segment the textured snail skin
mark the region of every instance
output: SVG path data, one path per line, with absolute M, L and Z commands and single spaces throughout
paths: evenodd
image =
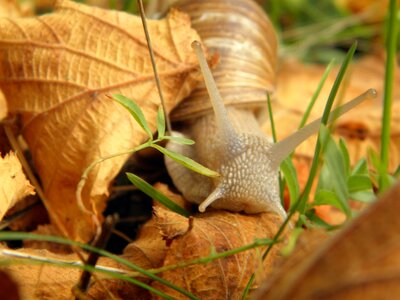
M 179 120 L 186 119 L 182 133 L 197 142 L 192 148 L 171 143 L 167 146 L 172 150 L 179 152 L 220 173 L 220 177 L 212 179 L 196 174 L 166 158 L 167 168 L 176 186 L 188 201 L 199 204 L 199 210 L 204 211 L 209 205 L 215 208 L 252 213 L 272 211 L 285 218 L 286 214 L 281 204 L 279 194 L 278 167 L 274 164 L 269 150 L 272 145 L 271 140 L 263 134 L 256 116 L 266 107 L 266 92 L 273 92 L 274 87 L 276 52 L 276 38 L 270 22 L 260 7 L 251 0 L 217 0 L 205 1 L 196 0 L 178 2 L 177 7 L 190 15 L 193 26 L 202 38 L 205 46 L 212 52 L 217 52 L 220 56 L 219 64 L 212 72 L 224 102 L 230 119 L 222 122 L 229 122 L 234 129 L 234 133 L 228 134 L 228 138 L 222 138 L 217 126 L 218 118 L 214 114 L 206 88 L 202 85 L 174 111 L 172 117 Z

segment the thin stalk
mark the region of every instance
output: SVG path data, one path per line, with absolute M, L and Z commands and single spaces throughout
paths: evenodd
M 387 171 L 389 163 L 389 152 L 390 136 L 391 132 L 390 128 L 391 124 L 391 111 L 393 96 L 393 92 L 394 70 L 396 53 L 397 35 L 398 27 L 397 14 L 398 12 L 396 0 L 391 0 L 388 8 L 389 20 L 387 27 L 386 56 L 385 79 L 384 85 L 383 108 L 381 139 L 381 159 L 384 170 Z M 381 176 L 379 190 L 383 190 L 388 186 L 384 183 L 383 176 Z
M 267 93 L 267 100 L 268 110 L 270 122 L 272 135 L 273 141 L 275 144 L 277 141 L 277 137 L 275 124 L 273 116 L 272 109 L 271 101 L 269 93 Z
M 86 208 L 83 202 L 82 197 L 82 191 L 88 178 L 88 176 L 92 169 L 98 164 L 106 160 L 114 158 L 123 155 L 131 154 L 139 151 L 150 146 L 152 142 L 156 142 L 159 140 L 151 141 L 150 140 L 135 148 L 108 155 L 100 158 L 94 161 L 85 169 L 77 186 L 76 193 L 76 197 L 77 203 L 79 207 L 82 211 L 87 213 L 92 214 L 92 212 Z
M 267 104 L 269 117 L 271 129 L 272 137 L 274 143 L 278 142 L 277 141 L 277 137 L 275 124 L 273 116 L 272 106 L 270 96 L 268 92 L 267 93 Z M 283 198 L 284 189 L 286 184 L 286 183 L 285 179 L 282 179 L 281 172 L 279 172 L 279 184 L 280 196 L 282 200 Z
M 106 268 L 97 268 L 93 266 L 81 264 L 72 264 L 68 262 L 62 261 L 58 261 L 53 259 L 43 260 L 45 259 L 40 260 L 36 260 L 34 256 L 32 258 L 28 256 L 22 257 L 18 257 L 18 255 L 11 255 L 16 258 L 9 260 L 8 264 L 13 264 L 17 263 L 16 260 L 28 260 L 30 264 L 36 264 L 36 263 L 48 265 L 53 265 L 61 267 L 70 268 L 74 268 L 93 273 L 101 273 L 106 275 L 110 277 L 126 281 L 141 287 L 165 299 L 173 300 L 174 299 L 170 296 L 139 280 L 135 279 L 123 274 L 110 270 Z M 12 253 L 9 251 L 2 250 L 6 255 L 7 252 Z M 2 262 L 7 263 L 3 259 Z
M 328 98 L 323 114 L 321 121 L 321 125 L 327 125 L 329 118 L 330 112 L 332 108 L 334 100 L 338 92 L 341 83 L 343 79 L 348 66 L 353 58 L 355 51 L 357 47 L 356 41 L 349 50 L 336 78 Z M 308 179 L 303 192 L 300 197 L 298 202 L 300 213 L 304 213 L 305 206 L 311 190 L 312 184 L 316 175 L 319 163 L 319 159 L 321 152 L 322 147 L 321 142 L 319 137 L 318 137 L 313 159 Z
M 334 65 L 335 61 L 334 57 L 328 65 L 325 70 L 319 83 L 318 84 L 317 88 L 313 94 L 311 99 L 304 113 L 298 128 L 303 128 L 306 123 L 308 119 L 312 109 L 324 85 L 326 80 Z
M 16 232 L 0 232 L 0 241 L 11 240 L 36 240 L 52 242 L 68 245 L 81 248 L 87 251 L 93 252 L 109 258 L 114 260 L 119 263 L 124 265 L 148 277 L 153 280 L 157 281 L 169 287 L 186 296 L 190 299 L 200 299 L 189 292 L 177 286 L 162 278 L 155 275 L 123 258 L 104 250 L 85 244 L 55 236 L 49 236 L 36 234 Z M 94 271 L 97 268 L 92 267 Z
M 106 218 L 102 226 L 101 234 L 100 235 L 93 245 L 100 249 L 104 249 L 108 242 L 111 235 L 113 229 L 118 219 L 118 215 L 110 215 L 106 217 Z M 79 293 L 85 295 L 88 290 L 92 273 L 86 270 L 82 272 L 82 273 L 78 283 L 75 287 L 81 292 Z M 90 266 L 95 267 L 98 261 L 100 254 L 91 252 L 85 264 Z M 76 297 L 77 300 L 80 297 Z
M 281 237 L 281 236 L 293 215 L 299 211 L 302 215 L 307 200 L 320 162 L 319 159 L 322 147 L 319 134 L 314 153 L 314 157 L 312 163 L 309 176 L 303 192 L 294 204 L 289 212 L 287 217 L 275 235 L 271 243 L 263 254 L 263 259 L 265 259 L 271 251 L 273 246 Z M 354 43 L 347 53 L 346 57 L 341 66 L 328 98 L 321 121 L 321 124 L 326 125 L 329 119 L 330 112 L 332 108 L 334 100 L 336 96 L 348 66 L 353 57 L 358 43 Z M 243 294 L 242 299 L 246 299 L 256 275 L 253 273 L 247 285 Z
M 167 113 L 166 105 L 162 90 L 159 76 L 154 56 L 154 53 L 151 40 L 149 33 L 144 9 L 142 0 L 137 0 L 137 4 L 139 9 L 140 14 L 147 42 L 154 75 L 161 102 L 162 107 L 165 114 L 165 116 L 167 131 L 170 135 L 172 133 L 172 129 L 170 120 Z
M 219 259 L 224 258 L 230 256 L 259 247 L 263 246 L 267 246 L 271 244 L 273 240 L 267 239 L 256 239 L 253 243 L 240 247 L 230 250 L 219 253 L 212 253 L 208 256 L 195 259 L 188 261 L 180 262 L 176 264 L 172 265 L 167 265 L 160 268 L 154 269 L 149 269 L 148 271 L 154 274 L 173 270 L 197 264 L 205 264 L 213 261 Z M 135 276 L 135 273 L 130 273 L 129 276 Z

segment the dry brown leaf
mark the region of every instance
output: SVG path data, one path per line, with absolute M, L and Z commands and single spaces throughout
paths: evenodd
M 124 249 L 123 256 L 126 259 L 132 262 L 137 262 L 139 266 L 146 269 L 155 268 L 161 267 L 166 254 L 167 248 L 165 240 L 163 240 L 160 230 L 156 223 L 154 219 L 152 219 L 144 224 L 140 230 L 138 235 L 135 241 L 131 243 Z
M 267 213 L 250 216 L 221 211 L 206 213 L 193 219 L 193 228 L 182 236 L 174 239 L 169 248 L 163 266 L 176 264 L 181 262 L 208 256 L 213 247 L 217 253 L 230 250 L 252 243 L 255 238 L 272 238 L 282 221 L 276 215 Z M 190 266 L 162 273 L 163 278 L 189 291 L 202 299 L 236 299 L 240 297 L 252 273 L 256 272 L 263 275 L 270 270 L 271 264 L 276 257 L 278 247 L 272 252 L 264 263 L 261 262 L 261 256 L 265 248 L 261 248 L 244 252 L 205 264 Z M 176 299 L 183 299 L 181 294 L 157 283 L 153 285 Z M 172 224 L 176 220 L 167 220 Z
M 247 215 L 222 211 L 208 212 L 194 217 L 191 221 L 159 205 L 155 212 L 155 220 L 165 239 L 169 241 L 164 266 L 177 264 L 210 255 L 212 248 L 219 253 L 252 243 L 257 238 L 272 238 L 281 224 L 281 219 L 273 213 L 265 213 L 254 215 Z M 242 293 L 252 273 L 256 272 L 262 277 L 271 270 L 271 264 L 276 258 L 279 246 L 276 246 L 274 251 L 270 254 L 265 262 L 261 263 L 261 256 L 265 247 L 244 252 L 205 264 L 198 264 L 165 272 L 159 275 L 169 281 L 203 299 L 237 299 Z M 170 295 L 175 299 L 184 299 L 182 295 L 156 282 L 154 286 Z
M 159 101 L 140 18 L 121 12 L 103 10 L 67 1 L 58 1 L 55 12 L 35 18 L 0 21 L 0 85 L 8 100 L 10 114 L 22 114 L 23 126 L 22 133 L 30 148 L 48 200 L 47 206 L 53 221 L 59 220 L 67 230 L 69 237 L 76 240 L 87 241 L 94 235 L 94 224 L 91 215 L 78 209 L 75 197 L 76 186 L 85 168 L 97 158 L 134 147 L 145 140 L 145 135 L 126 110 L 108 98 L 104 94 L 121 93 L 139 102 L 152 129 L 155 128 L 156 113 Z M 200 38 L 190 27 L 188 16 L 173 10 L 164 20 L 148 22 L 168 110 L 189 93 L 196 82 L 194 78 L 197 73 L 197 62 L 190 46 L 192 40 Z M 84 205 L 99 218 L 104 208 L 110 182 L 118 172 L 127 156 L 106 161 L 94 169 L 90 174 L 83 193 Z
M 15 153 L 11 152 L 3 158 L 0 156 L 0 214 L 0 220 L 2 219 L 7 211 L 19 201 L 28 195 L 35 194 L 34 189 L 26 178 L 21 165 Z
M 25 261 L 20 263 L 16 260 L 2 269 L 6 271 L 15 279 L 19 286 L 21 295 L 21 299 L 28 300 L 33 299 L 37 300 L 48 299 L 60 300 L 73 298 L 71 290 L 79 281 L 81 270 L 76 268 L 55 266 L 56 265 L 40 265 L 31 263 Z M 107 294 L 103 286 L 113 293 L 116 299 L 149 299 L 149 293 L 138 287 L 122 280 L 110 279 L 96 272 L 99 282 L 93 277 L 88 293 L 96 299 L 110 299 Z M 70 254 L 64 255 L 51 253 L 47 250 L 39 250 L 26 248 L 13 252 L 43 259 L 47 259 L 56 260 L 64 262 L 78 262 L 79 260 L 75 254 Z M 127 270 L 127 268 L 108 258 L 101 257 L 96 265 L 121 270 Z M 9 259 L 9 256 L 5 256 L 0 254 L 0 261 L 4 259 Z M 140 261 L 133 261 L 131 262 L 140 265 Z M 0 247 L 0 250 L 9 250 Z
M 382 21 L 387 13 L 387 9 L 389 4 L 389 0 L 334 0 L 335 4 L 341 8 L 354 14 L 364 13 L 367 12 L 369 13 L 366 20 L 372 22 Z M 396 1 L 400 4 L 400 0 Z
M 17 300 L 21 299 L 19 294 L 19 290 L 17 285 L 14 280 L 10 277 L 10 275 L 5 272 L 0 270 L 0 299 L 5 300 Z
M 166 208 L 159 201 L 154 201 L 153 205 L 154 217 L 144 224 L 140 230 L 135 241 L 129 244 L 124 250 L 123 257 L 131 261 L 140 262 L 140 266 L 147 269 L 152 268 L 157 268 L 161 267 L 165 258 L 168 249 L 167 245 L 167 241 L 183 234 L 187 231 L 189 226 L 188 219 L 180 216 Z M 169 190 L 167 185 L 160 183 L 156 183 L 154 187 L 177 204 L 183 207 L 187 208 L 188 203 L 179 195 L 174 193 Z M 175 221 L 172 223 L 167 223 L 171 220 Z
M 348 101 L 362 93 L 369 88 L 375 88 L 378 92 L 378 98 L 361 104 L 340 118 L 336 124 L 335 135 L 344 137 L 349 148 L 350 158 L 353 163 L 365 156 L 369 147 L 377 151 L 379 151 L 381 124 L 384 70 L 384 58 L 380 55 L 365 57 L 351 66 L 346 90 L 343 96 L 344 102 Z M 279 139 L 283 138 L 296 131 L 305 110 L 323 74 L 325 67 L 320 65 L 305 65 L 295 61 L 289 61 L 284 63 L 279 73 L 278 82 L 278 94 L 279 104 L 274 109 L 274 118 Z M 390 158 L 390 170 L 395 170 L 400 163 L 400 85 L 395 85 L 393 101 L 393 109 L 391 127 Z M 335 78 L 337 72 L 332 72 L 325 84 L 310 116 L 308 121 L 321 117 L 325 103 Z M 314 151 L 315 138 L 310 138 L 299 146 L 296 150 L 296 155 L 306 157 L 310 159 Z M 400 82 L 400 73 L 397 66 L 395 82 Z M 270 131 L 268 123 L 265 127 L 266 132 Z
M 58 243 L 55 243 L 37 240 L 23 240 L 23 248 L 34 249 L 45 249 L 50 252 L 56 254 L 69 254 L 73 251 L 70 246 Z M 54 225 L 50 224 L 46 224 L 44 225 L 40 225 L 34 230 L 29 233 L 44 235 L 49 236 L 60 236 L 60 233 Z
M 6 118 L 7 114 L 8 114 L 7 103 L 5 99 L 4 95 L 0 89 L 0 121 Z
M 22 15 L 21 10 L 19 4 L 16 0 L 0 0 L 0 17 L 10 17 L 12 18 L 19 17 Z
M 397 214 L 400 209 L 400 184 L 397 184 L 394 188 L 366 210 L 357 218 L 325 243 L 311 256 L 307 256 L 295 266 L 285 272 L 281 272 L 267 282 L 256 299 L 270 300 L 285 299 L 330 299 L 334 300 L 353 299 L 391 299 L 400 294 L 400 219 Z

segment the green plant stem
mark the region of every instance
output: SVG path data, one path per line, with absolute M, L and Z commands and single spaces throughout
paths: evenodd
M 267 100 L 268 110 L 270 122 L 272 134 L 273 142 L 276 143 L 277 141 L 277 136 L 276 131 L 275 124 L 273 116 L 272 109 L 271 101 L 269 93 L 267 91 Z
M 77 203 L 80 209 L 85 212 L 91 214 L 93 213 L 84 206 L 82 199 L 82 191 L 88 178 L 88 176 L 92 169 L 98 164 L 106 160 L 114 158 L 123 155 L 131 154 L 139 151 L 145 148 L 150 147 L 153 142 L 157 142 L 158 140 L 153 141 L 149 140 L 135 148 L 108 155 L 100 158 L 94 161 L 87 167 L 83 173 L 79 182 L 76 189 L 76 197 Z
M 169 271 L 197 264 L 205 264 L 213 261 L 219 259 L 233 255 L 262 246 L 266 246 L 270 245 L 273 241 L 269 239 L 256 239 L 253 243 L 240 247 L 230 250 L 219 253 L 212 253 L 208 256 L 195 259 L 188 261 L 180 262 L 177 264 L 164 266 L 160 268 L 146 270 L 154 274 L 160 273 L 162 272 Z M 137 274 L 130 273 L 129 276 L 134 276 Z
M 386 56 L 385 80 L 384 85 L 383 110 L 381 140 L 381 161 L 386 172 L 388 170 L 389 160 L 389 154 L 390 136 L 391 132 L 390 128 L 391 118 L 391 112 L 393 93 L 394 70 L 395 62 L 397 38 L 398 25 L 397 14 L 398 12 L 396 0 L 391 0 L 388 8 L 389 20 L 387 27 Z M 384 183 L 383 176 L 381 176 L 379 189 L 382 191 L 388 186 Z
M 319 83 L 318 84 L 317 88 L 313 94 L 311 99 L 304 113 L 298 128 L 300 129 L 300 128 L 304 127 L 308 119 L 312 109 L 313 108 L 316 101 L 325 83 L 327 78 L 333 67 L 335 62 L 335 59 L 333 58 L 328 65 L 325 70 Z
M 163 94 L 160 81 L 156 63 L 153 49 L 151 40 L 147 25 L 146 16 L 145 18 L 145 13 L 142 0 L 137 0 L 137 5 L 139 9 L 140 15 L 142 22 L 149 51 L 152 66 L 156 84 L 159 94 L 162 107 L 165 114 L 167 114 L 166 103 Z M 172 134 L 172 128 L 171 123 L 168 116 L 166 115 L 165 121 L 166 121 L 167 132 L 168 134 Z
M 274 244 L 278 241 L 294 214 L 298 211 L 303 215 L 305 207 L 319 165 L 319 159 L 322 147 L 319 134 L 310 171 L 310 173 L 306 185 L 300 197 L 294 204 L 289 212 L 287 217 L 275 235 L 271 243 L 263 254 L 263 259 L 265 259 L 271 251 Z M 321 121 L 321 124 L 326 125 L 329 119 L 329 115 L 333 105 L 334 100 L 336 96 L 348 66 L 354 55 L 358 43 L 354 43 L 347 53 L 346 57 L 341 66 L 328 98 Z M 255 278 L 255 274 L 253 273 L 247 285 L 243 294 L 242 299 L 246 299 L 250 290 L 252 284 Z
M 153 280 L 157 281 L 186 296 L 190 299 L 200 299 L 189 292 L 173 284 L 168 281 L 149 272 L 130 262 L 129 261 L 109 252 L 101 249 L 96 248 L 92 246 L 81 243 L 58 237 L 27 233 L 15 232 L 0 232 L 0 241 L 13 240 L 37 240 L 44 241 L 53 242 L 76 247 L 79 247 L 87 251 L 94 252 L 114 260 L 148 277 Z
M 135 279 L 123 274 L 104 269 L 100 269 L 93 266 L 80 264 L 73 264 L 63 261 L 59 261 L 52 259 L 45 260 L 43 259 L 39 261 L 33 260 L 29 257 L 23 258 L 16 258 L 5 260 L 1 260 L 2 263 L 13 264 L 17 263 L 21 261 L 29 261 L 29 264 L 43 264 L 56 266 L 68 268 L 74 268 L 82 270 L 88 272 L 92 273 L 96 272 L 97 273 L 101 273 L 109 276 L 113 278 L 124 280 L 148 290 L 153 293 L 156 294 L 165 299 L 173 299 L 173 298 L 145 283 L 139 280 Z
M 323 114 L 321 121 L 321 125 L 327 125 L 329 118 L 330 112 L 332 108 L 334 100 L 339 90 L 340 85 L 343 79 L 348 66 L 353 58 L 357 45 L 355 42 L 349 50 L 336 78 L 328 98 Z M 303 214 L 305 209 L 306 203 L 310 193 L 314 179 L 317 173 L 322 146 L 321 141 L 319 136 L 317 140 L 312 163 L 310 170 L 309 176 L 302 194 L 297 202 L 299 206 L 300 213 Z M 297 210 L 297 204 L 296 207 Z

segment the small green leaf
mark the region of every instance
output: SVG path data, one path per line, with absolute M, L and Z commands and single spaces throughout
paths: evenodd
M 220 174 L 198 163 L 191 159 L 180 154 L 176 152 L 171 151 L 156 144 L 152 144 L 151 146 L 169 157 L 187 168 L 196 172 L 203 175 L 210 177 L 216 177 L 220 176 Z
M 299 183 L 298 182 L 297 173 L 292 161 L 289 157 L 282 161 L 280 167 L 284 175 L 284 177 L 287 183 L 288 189 L 288 191 L 289 189 L 291 208 L 294 203 L 299 197 L 300 191 Z
M 332 225 L 328 223 L 323 220 L 315 213 L 315 209 L 313 209 L 307 212 L 307 216 L 309 220 L 313 227 L 318 227 L 323 228 L 328 231 L 337 229 L 342 225 Z
M 372 184 L 370 179 L 369 176 L 363 175 L 354 175 L 350 177 L 347 182 L 348 190 L 351 193 L 368 190 L 372 191 Z
M 294 250 L 297 243 L 297 241 L 300 235 L 304 230 L 303 228 L 298 228 L 300 227 L 296 228 L 292 231 L 286 244 L 281 250 L 282 255 L 285 256 L 289 256 L 293 251 Z
M 175 203 L 166 196 L 158 191 L 145 181 L 139 177 L 132 173 L 126 173 L 127 176 L 130 181 L 138 188 L 143 192 L 153 199 L 157 200 L 172 211 L 185 217 L 189 217 L 191 215 L 186 210 Z
M 368 177 L 368 167 L 367 162 L 365 158 L 361 158 L 354 167 L 351 173 L 351 176 L 356 175 L 367 175 Z
M 113 97 L 116 101 L 126 108 L 134 118 L 138 124 L 139 124 L 149 137 L 151 140 L 153 137 L 153 135 L 150 129 L 142 111 L 139 106 L 135 103 L 135 101 L 126 97 L 122 95 L 116 94 L 114 94 Z
M 349 174 L 350 168 L 350 158 L 347 145 L 344 139 L 342 138 L 340 138 L 339 143 L 339 148 L 341 152 L 344 163 L 345 171 L 346 169 L 347 174 Z
M 341 203 L 345 213 L 349 216 L 352 215 L 348 205 L 349 194 L 347 188 L 347 181 L 348 173 L 345 169 L 344 163 L 344 159 L 339 148 L 333 139 L 329 131 L 325 126 L 321 126 L 320 133 L 322 139 L 325 146 L 323 155 L 325 164 L 323 168 L 321 169 L 326 169 L 330 179 L 329 185 L 332 187 L 332 191 L 336 194 Z M 321 170 L 322 174 L 324 170 Z
M 166 127 L 165 122 L 165 116 L 161 105 L 158 110 L 157 119 L 157 124 L 158 138 L 160 139 L 164 138 L 165 130 Z
M 393 182 L 394 178 L 393 178 L 387 173 L 385 165 L 383 164 L 381 160 L 378 156 L 373 150 L 369 150 L 368 152 L 370 160 L 377 171 L 378 173 L 377 180 L 379 183 L 379 190 L 381 191 L 385 190 L 393 184 Z
M 351 212 L 350 207 L 349 207 L 347 202 L 343 202 L 335 192 L 328 190 L 321 190 L 323 189 L 316 191 L 314 202 L 314 206 L 319 205 L 331 205 L 339 209 L 344 212 L 347 216 L 351 216 Z
M 368 203 L 372 202 L 376 200 L 376 197 L 372 190 L 371 191 L 365 190 L 363 191 L 358 191 L 351 193 L 350 194 L 350 198 L 357 201 Z
M 400 164 L 395 171 L 393 175 L 395 177 L 399 177 L 400 175 Z
M 169 140 L 176 143 L 184 145 L 191 145 L 195 144 L 195 141 L 192 140 L 181 136 L 164 136 L 163 139 Z

